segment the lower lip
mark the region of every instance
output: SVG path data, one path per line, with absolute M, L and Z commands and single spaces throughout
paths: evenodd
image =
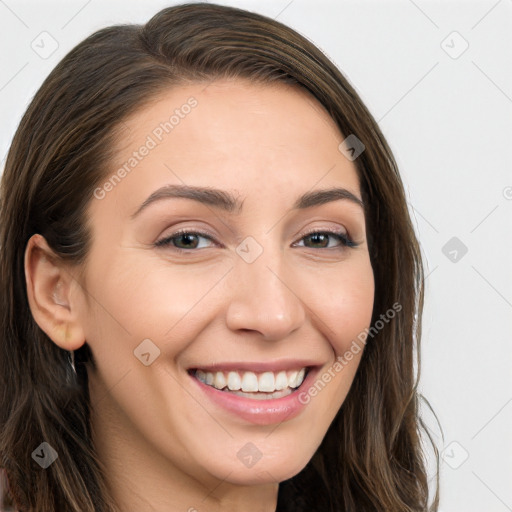
M 212 401 L 217 405 L 235 414 L 241 418 L 254 424 L 262 425 L 266 425 L 278 423 L 294 418 L 306 407 L 307 403 L 303 404 L 299 399 L 300 394 L 304 389 L 308 389 L 312 383 L 317 372 L 317 368 L 311 368 L 301 386 L 290 394 L 282 398 L 262 400 L 247 398 L 219 390 L 202 382 L 192 375 L 190 377 L 208 397 Z

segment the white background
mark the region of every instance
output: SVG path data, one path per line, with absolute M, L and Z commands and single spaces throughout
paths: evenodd
M 441 512 L 512 512 L 512 320 L 512 34 L 512 0 L 466 2 L 425 0 L 309 2 L 301 0 L 219 2 L 260 12 L 293 27 L 322 48 L 350 80 L 379 123 L 396 156 L 409 197 L 409 203 L 427 266 L 421 389 L 439 416 L 445 437 L 444 443 L 430 415 L 426 417 L 443 452 L 441 491 Z M 71 48 L 95 30 L 116 23 L 143 23 L 161 8 L 177 2 L 155 1 L 40 1 L 0 0 L 0 119 L 0 157 L 2 165 L 17 124 L 32 97 L 48 73 Z M 39 55 L 32 47 L 52 51 L 52 37 L 59 45 L 52 55 Z M 443 248 L 455 236 L 454 246 Z

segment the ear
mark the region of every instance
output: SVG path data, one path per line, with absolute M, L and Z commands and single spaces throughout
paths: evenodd
M 25 251 L 24 264 L 28 301 L 34 319 L 41 329 L 61 348 L 69 351 L 79 349 L 85 342 L 84 331 L 79 321 L 77 297 L 76 292 L 80 290 L 80 286 L 64 262 L 55 255 L 42 235 L 36 234 L 29 239 Z

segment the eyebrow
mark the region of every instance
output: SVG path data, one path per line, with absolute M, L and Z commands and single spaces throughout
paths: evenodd
M 228 191 L 207 187 L 202 187 L 183 185 L 167 185 L 160 188 L 151 194 L 129 218 L 134 219 L 151 204 L 164 199 L 175 198 L 184 198 L 196 201 L 225 211 L 234 214 L 240 214 L 243 206 L 243 202 Z M 358 205 L 364 209 L 364 202 L 346 188 L 335 187 L 335 188 L 311 191 L 307 192 L 298 198 L 292 207 L 293 210 L 301 210 L 339 200 L 346 200 Z

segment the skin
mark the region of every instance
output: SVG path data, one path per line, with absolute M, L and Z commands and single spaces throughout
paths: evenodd
M 91 199 L 88 215 L 94 241 L 84 267 L 71 269 L 54 257 L 40 234 L 30 238 L 25 255 L 28 297 L 34 318 L 55 343 L 69 351 L 88 343 L 94 355 L 98 370 L 89 369 L 93 433 L 98 453 L 107 470 L 112 491 L 123 511 L 275 511 L 279 482 L 296 475 L 312 457 L 349 391 L 363 352 L 358 353 L 297 416 L 278 425 L 254 425 L 216 406 L 202 394 L 185 370 L 193 365 L 230 361 L 269 361 L 304 357 L 321 363 L 323 374 L 370 323 L 374 296 L 374 280 L 367 247 L 363 208 L 344 199 L 299 211 L 290 207 L 303 192 L 341 186 L 362 198 L 355 166 L 337 148 L 344 137 L 324 108 L 306 92 L 286 85 L 257 85 L 240 80 L 181 86 L 163 93 L 124 123 L 108 177 L 126 162 L 159 124 L 192 95 L 199 104 L 102 199 Z M 148 206 L 137 218 L 129 218 L 153 191 L 167 184 L 210 186 L 230 191 L 245 202 L 239 214 L 225 212 L 189 199 L 165 199 Z M 182 228 L 212 232 L 214 239 L 194 238 L 187 255 L 176 252 L 176 246 L 154 247 L 154 243 Z M 326 228 L 344 232 L 359 244 L 356 248 L 344 247 L 335 236 L 323 244 L 304 237 L 303 232 L 325 232 Z M 160 349 L 160 355 L 147 367 L 132 352 L 147 337 Z M 253 237 L 264 251 L 249 264 L 235 250 L 247 236 Z M 263 454 L 260 460 L 249 469 L 238 459 L 237 452 L 249 441 Z

